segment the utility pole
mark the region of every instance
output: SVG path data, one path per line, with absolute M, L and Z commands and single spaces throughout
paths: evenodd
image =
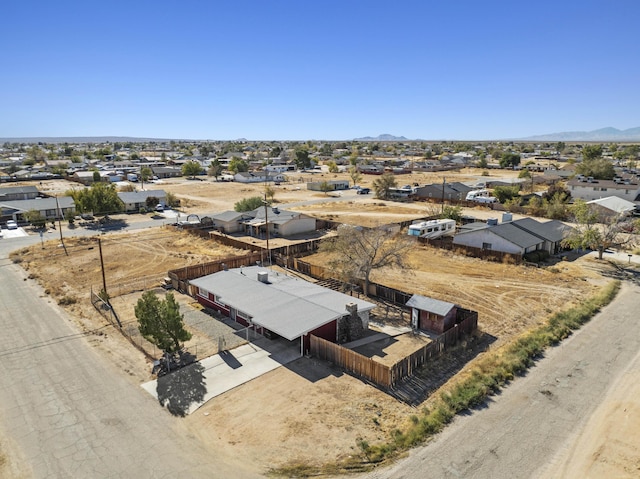
M 105 273 L 103 258 L 103 255 L 101 242 L 101 238 L 98 237 L 97 240 L 98 240 L 99 250 L 101 269 L 103 286 L 104 296 L 108 297 L 107 293 L 107 289 Z M 103 300 L 106 298 L 102 298 Z
M 271 253 L 269 247 L 269 236 L 268 213 L 268 206 L 266 192 L 264 194 L 264 200 L 263 202 L 265 210 L 265 220 L 266 240 L 267 258 L 269 266 L 271 266 Z
M 62 232 L 61 221 L 60 216 L 61 218 L 61 211 L 59 206 L 58 197 L 56 196 L 55 195 L 57 208 L 58 223 L 58 227 L 60 235 L 60 240 L 62 245 L 65 252 L 65 255 L 68 256 L 68 252 L 64 243 Z

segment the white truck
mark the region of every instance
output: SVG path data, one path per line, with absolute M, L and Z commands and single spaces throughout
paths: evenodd
M 128 181 L 133 182 L 137 182 L 138 180 L 138 175 L 134 173 L 128 173 L 126 176 Z

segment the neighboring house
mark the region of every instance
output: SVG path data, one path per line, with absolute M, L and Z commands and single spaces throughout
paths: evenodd
M 589 201 L 586 203 L 596 210 L 601 218 L 610 218 L 627 216 L 633 213 L 636 209 L 636 203 L 614 196 L 610 196 L 605 198 Z
M 473 188 L 458 182 L 452 183 L 436 184 L 438 183 L 426 185 L 419 187 L 415 190 L 415 197 L 422 199 L 435 199 L 440 200 L 444 197 L 445 201 L 465 201 L 467 193 L 473 190 Z
M 12 186 L 8 187 L 4 187 L 0 188 L 0 202 L 20 200 L 29 200 L 37 198 L 39 194 L 37 187 L 33 186 Z
M 562 241 L 568 237 L 573 228 L 557 220 L 548 221 L 543 223 L 531 218 L 525 218 L 513 221 L 512 220 L 511 224 L 535 236 L 544 240 L 542 248 L 551 254 L 557 254 L 562 248 Z
M 273 173 L 278 173 L 291 172 L 296 171 L 296 165 L 294 164 L 281 164 L 277 163 L 279 164 L 270 164 L 264 167 L 264 170 L 272 174 Z
M 76 171 L 71 177 L 71 179 L 85 185 L 91 185 L 94 181 L 94 171 Z
M 124 192 L 118 192 L 118 197 L 124 202 L 124 212 L 139 212 L 141 208 L 147 208 L 146 202 L 148 197 L 154 197 L 158 199 L 160 204 L 165 205 L 166 203 L 166 192 L 163 190 L 145 190 L 147 191 Z
M 182 176 L 182 172 L 180 168 L 176 168 L 156 166 L 150 166 L 152 171 L 153 175 L 161 179 L 168 178 L 178 177 Z
M 244 232 L 245 229 L 243 221 L 253 218 L 251 215 L 243 212 L 229 211 L 214 214 L 210 216 L 213 221 L 213 226 L 223 233 L 231 233 Z
M 263 207 L 259 207 L 254 210 L 245 212 L 228 211 L 211 215 L 215 227 L 219 228 L 223 233 L 244 233 L 251 236 L 261 238 L 266 237 L 266 228 L 268 223 L 270 237 L 287 237 L 299 234 L 312 232 L 316 230 L 316 219 L 302 213 L 280 209 L 276 207 Z
M 350 181 L 348 180 L 327 180 L 326 183 L 330 186 L 329 191 L 344 190 L 349 189 Z M 322 181 L 318 181 L 314 182 L 307 182 L 307 190 L 318 191 L 322 191 L 322 186 L 324 182 Z
M 234 181 L 242 183 L 272 182 L 278 182 L 285 181 L 285 177 L 280 173 L 274 173 L 267 171 L 258 171 L 254 172 L 239 172 L 234 175 Z
M 411 323 L 413 329 L 422 329 L 438 333 L 442 333 L 453 327 L 456 323 L 457 311 L 458 307 L 454 304 L 414 294 L 405 305 L 412 308 Z
M 304 233 L 312 232 L 316 230 L 316 219 L 302 213 L 280 209 L 275 207 L 260 207 L 246 214 L 252 218 L 241 221 L 245 228 L 245 232 L 251 236 L 262 237 L 265 233 L 265 228 L 269 227 L 269 234 L 273 237 L 281 236 L 286 237 Z
M 189 281 L 191 292 L 202 305 L 215 310 L 267 337 L 281 336 L 289 341 L 299 341 L 301 355 L 308 353 L 311 334 L 336 343 L 342 323 L 351 319 L 353 310 L 364 331 L 368 328 L 369 313 L 376 306 L 371 303 L 325 288 L 298 278 L 267 270 L 261 267 L 253 266 L 223 271 Z
M 465 246 L 523 256 L 524 254 L 544 248 L 545 240 L 530 233 L 510 223 L 503 223 L 498 225 L 487 225 L 487 227 L 468 230 L 456 234 L 453 240 L 453 245 Z
M 582 177 L 584 178 L 575 178 L 568 181 L 567 186 L 570 191 L 573 198 L 588 201 L 614 196 L 631 202 L 640 203 L 640 185 L 635 181 L 629 178 L 615 180 L 597 180 Z
M 3 218 L 9 218 L 19 221 L 24 220 L 24 214 L 32 210 L 38 211 L 45 219 L 50 220 L 64 218 L 67 211 L 75 212 L 75 204 L 72 198 L 67 196 L 56 197 L 40 198 L 25 200 L 19 200 L 4 202 L 0 202 L 0 208 Z

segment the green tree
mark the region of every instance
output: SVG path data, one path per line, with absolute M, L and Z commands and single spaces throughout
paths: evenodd
M 326 181 L 322 181 L 320 185 L 320 190 L 325 193 L 326 196 L 328 194 L 328 192 L 333 190 L 333 187 L 328 181 L 324 180 Z
M 189 161 L 184 163 L 181 169 L 182 175 L 188 177 L 193 178 L 198 175 L 202 172 L 202 167 L 199 162 L 193 161 Z
M 242 212 L 251 211 L 263 205 L 263 198 L 259 196 L 245 198 L 239 201 L 234 204 L 234 210 L 238 212 Z
M 141 183 L 141 187 L 144 188 L 144 183 L 149 181 L 153 176 L 153 172 L 151 168 L 149 167 L 142 167 L 140 171 L 140 175 L 139 175 Z
M 329 173 L 338 173 L 339 171 L 339 169 L 335 161 L 328 161 L 327 164 L 329 171 Z
M 390 173 L 386 173 L 377 178 L 373 183 L 373 188 L 375 192 L 377 198 L 382 199 L 390 199 L 390 190 L 397 187 L 397 183 L 396 179 L 394 175 Z
M 213 160 L 212 160 L 209 167 L 207 171 L 207 174 L 214 177 L 216 181 L 218 181 L 218 177 L 222 174 L 223 168 L 218 159 L 217 158 Z
M 583 160 L 586 161 L 595 160 L 602 157 L 603 148 L 602 145 L 587 145 L 583 147 L 582 152 Z
M 507 152 L 503 152 L 500 157 L 499 163 L 501 168 L 506 168 L 518 166 L 520 164 L 521 158 L 519 154 L 515 153 Z
M 557 149 L 558 153 L 562 153 L 565 150 L 566 146 L 564 142 L 560 141 L 556 144 L 556 151 Z
M 242 159 L 236 157 L 232 157 L 232 159 L 230 160 L 228 169 L 234 173 L 244 172 L 248 171 L 248 165 L 246 161 Z
M 76 210 L 80 213 L 87 213 L 91 212 L 97 215 L 115 213 L 120 212 L 124 209 L 124 205 L 118 196 L 116 188 L 114 184 L 98 183 L 93 183 L 90 188 L 79 190 L 73 190 L 65 193 L 74 199 Z
M 308 169 L 311 165 L 311 160 L 309 155 L 309 151 L 307 149 L 302 147 L 295 148 L 295 157 L 294 161 L 298 169 Z
M 166 195 L 166 205 L 170 207 L 171 208 L 176 208 L 180 206 L 180 200 L 175 194 L 171 192 L 167 192 Z
M 145 204 L 148 209 L 154 209 L 160 202 L 159 198 L 152 196 L 150 196 L 146 198 Z
M 353 185 L 355 186 L 361 181 L 362 177 L 361 173 L 358 170 L 356 166 L 351 166 L 349 169 L 349 175 L 352 181 L 353 181 Z
M 342 225 L 337 228 L 336 236 L 321 243 L 320 251 L 331 253 L 331 258 L 328 262 L 329 266 L 346 281 L 364 280 L 364 292 L 367 296 L 369 292 L 370 276 L 372 271 L 383 268 L 392 267 L 406 268 L 406 256 L 414 245 L 406 235 L 396 235 L 383 228 L 375 228 L 371 229 L 347 225 Z
M 92 178 L 92 179 L 94 183 L 98 183 L 101 182 L 101 176 L 99 171 L 93 171 Z
M 498 186 L 493 189 L 493 195 L 497 198 L 500 203 L 504 203 L 508 200 L 519 196 L 519 192 L 520 188 L 518 185 L 512 185 L 508 186 L 507 185 L 503 186 Z
M 172 293 L 166 293 L 164 300 L 160 300 L 153 291 L 146 291 L 138 301 L 134 309 L 138 324 L 139 331 L 143 337 L 163 351 L 170 353 L 178 352 L 183 347 L 181 343 L 190 339 L 192 335 L 185 329 L 183 319 L 179 306 Z
M 485 156 L 483 154 L 476 163 L 476 165 L 479 169 L 480 168 L 484 169 L 488 167 L 488 162 Z
M 613 164 L 607 158 L 597 158 L 593 159 L 584 159 L 581 163 L 576 166 L 576 173 L 581 174 L 587 177 L 592 177 L 596 179 L 612 179 L 615 175 L 615 170 Z
M 266 185 L 264 189 L 265 197 L 268 198 L 270 203 L 274 203 L 275 199 L 276 190 L 271 186 L 270 185 Z
M 32 209 L 23 214 L 25 218 L 32 226 L 37 228 L 41 228 L 45 226 L 46 218 L 42 216 L 38 210 Z
M 463 214 L 463 210 L 461 206 L 444 205 L 442 213 L 440 214 L 440 218 L 445 219 L 452 219 L 459 223 L 462 219 Z

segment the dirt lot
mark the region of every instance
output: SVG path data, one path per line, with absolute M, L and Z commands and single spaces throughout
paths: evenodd
M 390 432 L 404 423 L 416 410 L 371 386 L 313 358 L 302 358 L 212 400 L 183 422 L 185 426 L 212 446 L 240 456 L 259 471 L 290 462 L 320 463 L 359 453 L 358 440 L 375 442 L 388 439 Z M 493 349 L 530 327 L 543 321 L 551 312 L 579 301 L 604 282 L 587 259 L 559 263 L 552 268 L 538 268 L 486 262 L 427 247 L 417 247 L 410 257 L 411 269 L 376 271 L 371 279 L 399 289 L 457 303 L 480 312 L 480 328 L 493 338 Z M 83 329 L 93 331 L 90 342 L 124 370 L 136 384 L 149 379 L 149 362 L 97 314 L 89 302 L 89 289 L 102 287 L 97 245 L 93 239 L 66 240 L 70 256 L 66 257 L 55 241 L 20 251 L 18 257 L 29 273 L 40 280 L 52 295 L 63 302 Z M 131 233 L 109 233 L 102 237 L 107 285 L 112 296 L 137 285 L 140 289 L 156 285 L 169 269 L 241 253 L 168 229 L 154 229 Z M 263 186 L 181 180 L 152 186 L 171 191 L 186 200 L 186 212 L 219 211 L 232 208 L 234 202 L 243 197 L 261 194 Z M 299 207 L 302 212 L 321 212 L 355 222 L 386 222 L 424 215 L 425 205 L 397 204 L 357 197 L 358 203 L 341 202 Z M 282 202 L 322 199 L 325 194 L 306 191 L 294 181 L 277 188 L 276 199 Z M 322 265 L 327 258 L 318 253 L 305 260 Z M 442 175 L 429 179 L 427 174 L 421 174 L 415 182 L 441 181 Z M 130 308 L 135 301 L 135 295 L 122 300 Z M 391 357 L 397 353 L 391 348 L 382 352 Z M 401 179 L 399 184 L 412 183 L 414 178 Z M 363 184 L 368 185 L 375 177 L 365 177 Z M 490 210 L 481 209 L 482 214 L 493 214 Z

